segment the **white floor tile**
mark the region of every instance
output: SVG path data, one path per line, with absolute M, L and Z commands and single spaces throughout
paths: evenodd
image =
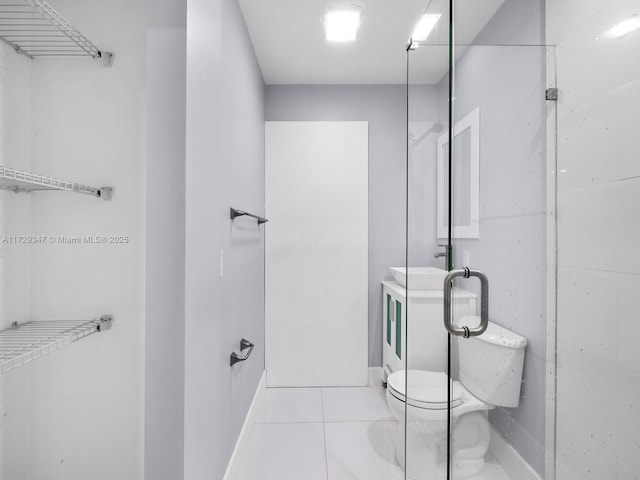
M 238 480 L 404 480 L 404 475 L 395 458 L 395 450 L 398 431 L 397 423 L 388 409 L 383 389 L 379 387 L 351 387 L 347 388 L 275 388 L 267 389 L 263 408 L 242 458 Z M 493 463 L 487 463 L 484 472 L 473 480 L 511 480 L 502 467 Z
M 327 480 L 323 427 L 322 423 L 298 423 L 296 424 L 259 424 L 255 426 L 239 478 L 243 480 Z
M 385 392 L 383 388 L 378 386 L 370 387 L 328 388 L 322 388 L 322 397 L 325 422 L 350 422 L 365 421 L 394 420 L 386 401 Z
M 262 410 L 258 417 L 257 423 L 319 423 L 323 422 L 321 388 L 267 388 L 265 394 L 265 399 Z
M 500 465 L 492 463 L 486 463 L 484 470 L 477 476 L 469 480 L 513 480 L 505 471 Z
M 325 428 L 328 476 L 329 480 L 402 480 L 404 476 L 395 459 L 395 441 L 397 433 L 397 425 L 395 421 L 379 421 L 377 422 L 360 422 L 326 423 Z

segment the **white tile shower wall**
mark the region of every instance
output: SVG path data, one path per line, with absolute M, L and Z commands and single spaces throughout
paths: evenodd
M 640 128 L 640 117 L 638 114 L 638 105 L 640 105 L 640 79 L 636 79 L 622 87 L 618 91 L 618 134 L 619 143 L 618 150 L 619 154 L 618 165 L 618 174 L 619 178 L 630 178 L 640 176 L 640 162 L 637 161 L 640 156 L 640 142 L 638 142 L 637 134 Z
M 551 0 L 546 2 L 545 8 L 546 14 L 546 40 L 548 45 L 557 45 L 562 41 L 570 34 L 581 27 L 584 23 L 595 15 L 603 8 L 612 2 L 612 0 Z
M 640 338 L 640 324 L 637 303 L 637 295 L 640 290 L 640 275 L 635 275 L 620 273 L 617 277 L 618 296 L 617 301 L 618 329 L 617 333 L 618 341 L 617 348 L 618 352 L 617 362 L 632 371 L 633 377 L 637 381 L 640 374 L 640 355 L 638 355 L 637 339 Z
M 638 331 L 637 299 L 640 288 L 640 258 L 634 242 L 640 233 L 640 168 L 640 144 L 637 133 L 640 128 L 640 64 L 631 61 L 640 47 L 640 36 L 637 32 L 619 39 L 606 39 L 604 32 L 637 11 L 637 2 L 620 0 L 581 1 L 567 0 L 563 2 L 547 2 L 548 41 L 557 43 L 557 67 L 560 98 L 558 105 L 558 321 L 557 412 L 557 480 L 599 478 L 640 479 L 640 427 L 638 411 L 640 404 L 640 365 L 634 333 Z

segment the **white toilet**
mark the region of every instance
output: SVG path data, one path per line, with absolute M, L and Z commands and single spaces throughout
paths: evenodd
M 490 444 L 490 430 L 487 413 L 496 406 L 517 407 L 519 400 L 526 339 L 489 321 L 489 326 L 483 335 L 466 339 L 455 337 L 459 369 L 459 381 L 453 381 L 451 391 L 453 446 L 453 477 L 457 480 L 472 478 L 481 473 L 484 467 L 484 457 Z M 446 478 L 448 381 L 446 373 L 421 370 L 402 370 L 392 373 L 387 380 L 387 402 L 399 424 L 396 453 L 396 458 L 410 480 L 428 480 Z M 465 317 L 458 323 L 472 327 L 476 317 Z M 405 465 L 405 403 L 406 407 L 406 451 L 407 465 Z

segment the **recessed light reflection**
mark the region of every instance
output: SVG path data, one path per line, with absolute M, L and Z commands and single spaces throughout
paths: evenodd
M 325 36 L 326 40 L 333 42 L 348 42 L 353 41 L 357 38 L 361 20 L 361 16 L 364 9 L 364 3 L 356 0 L 327 0 L 324 5 L 324 20 Z
M 360 22 L 360 13 L 356 11 L 333 11 L 326 14 L 325 29 L 325 33 L 327 41 L 334 41 L 338 42 L 351 41 L 356 40 L 358 29 Z
M 640 28 L 640 14 L 635 14 L 630 17 L 624 20 L 606 32 L 606 37 L 611 38 L 619 38 L 623 37 Z M 599 37 L 595 38 L 599 40 Z
M 440 14 L 424 14 L 415 29 L 413 33 L 411 38 L 415 41 L 426 41 L 426 40 L 434 28 L 436 24 L 442 15 Z

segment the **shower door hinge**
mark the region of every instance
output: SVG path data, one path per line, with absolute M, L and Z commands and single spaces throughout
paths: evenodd
M 546 90 L 546 94 L 545 96 L 546 100 L 553 101 L 557 101 L 558 99 L 558 92 L 559 94 L 558 88 L 553 87 L 555 88 L 549 88 Z

